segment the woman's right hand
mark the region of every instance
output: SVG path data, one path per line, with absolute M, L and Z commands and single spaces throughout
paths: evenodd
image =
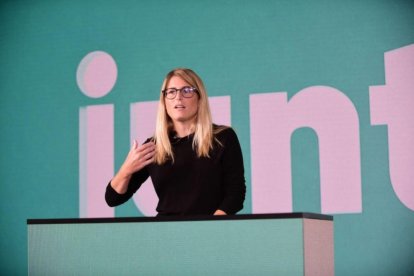
M 154 161 L 155 149 L 155 145 L 153 142 L 149 142 L 140 146 L 139 147 L 136 140 L 134 140 L 133 144 L 123 164 L 118 172 L 112 180 L 111 183 L 112 188 L 117 192 L 121 194 L 125 193 L 127 190 L 128 184 L 132 174 L 140 170 L 146 166 Z
M 126 159 L 121 167 L 120 172 L 125 175 L 131 175 L 154 161 L 155 149 L 155 145 L 153 142 L 149 142 L 140 146 L 138 146 L 137 140 L 134 140 L 133 144 L 126 158 Z

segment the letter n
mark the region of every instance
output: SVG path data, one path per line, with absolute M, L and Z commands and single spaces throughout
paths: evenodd
M 321 193 L 321 207 L 322 213 L 353 213 L 362 212 L 360 160 L 359 125 L 358 114 L 353 104 L 341 91 L 325 86 L 313 86 L 302 90 L 289 101 L 285 92 L 250 95 L 251 158 L 252 164 L 252 213 L 287 212 L 292 212 L 291 141 L 291 135 L 297 129 L 303 127 L 310 127 L 316 132 L 319 144 Z

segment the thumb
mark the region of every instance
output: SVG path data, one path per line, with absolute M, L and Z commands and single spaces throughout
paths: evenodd
M 137 141 L 136 140 L 135 138 L 133 141 L 132 149 L 136 149 L 138 145 Z

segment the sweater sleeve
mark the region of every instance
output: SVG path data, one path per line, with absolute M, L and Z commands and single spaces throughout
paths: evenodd
M 245 198 L 246 189 L 244 173 L 244 166 L 241 148 L 236 134 L 232 128 L 230 128 L 223 131 L 223 138 L 221 141 L 224 147 L 223 152 L 223 157 L 222 162 L 224 174 L 223 184 L 224 198 L 219 208 L 228 214 L 234 214 L 242 209 Z
M 149 176 L 149 174 L 147 169 L 146 167 L 141 170 L 133 174 L 128 185 L 127 191 L 123 194 L 120 194 L 115 191 L 112 187 L 110 181 L 108 184 L 106 188 L 105 197 L 106 203 L 111 207 L 117 206 L 122 204 L 129 200 L 145 181 Z

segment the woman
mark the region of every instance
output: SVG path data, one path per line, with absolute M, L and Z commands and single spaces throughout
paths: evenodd
M 196 73 L 189 69 L 179 68 L 167 74 L 162 86 L 158 110 L 155 134 L 153 138 L 149 139 L 140 147 L 135 140 L 126 159 L 118 172 L 107 186 L 105 197 L 108 206 L 116 206 L 128 201 L 146 179 L 150 176 L 159 199 L 157 210 L 159 216 L 166 215 L 205 215 L 212 214 L 217 215 L 234 214 L 242 209 L 246 191 L 245 184 L 243 161 L 239 141 L 234 131 L 228 127 L 213 125 L 206 92 L 202 81 Z

